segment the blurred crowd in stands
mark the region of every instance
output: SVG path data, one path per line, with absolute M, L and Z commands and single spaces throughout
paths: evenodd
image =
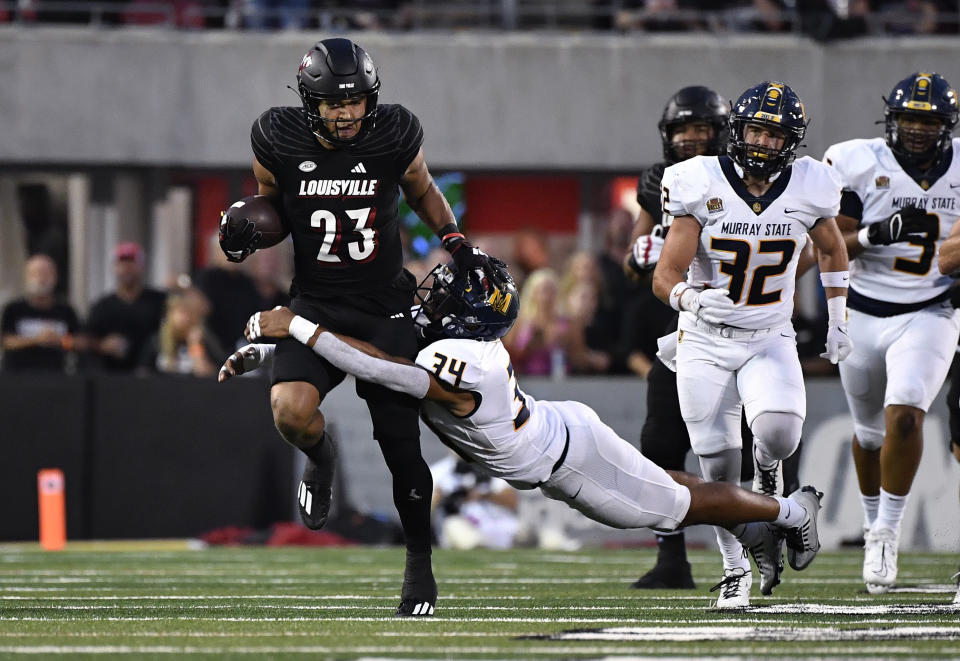
M 960 4 L 955 0 L 497 0 L 72 0 L 10 0 L 0 3 L 0 21 L 110 25 L 160 25 L 190 29 L 239 29 L 262 30 L 292 29 L 331 30 L 492 29 L 543 29 L 675 32 L 682 31 L 803 33 L 821 41 L 867 35 L 956 34 L 960 25 Z
M 38 371 L 72 373 L 79 371 L 148 374 L 159 373 L 214 377 L 226 356 L 245 343 L 241 333 L 251 313 L 289 302 L 281 284 L 273 278 L 276 256 L 267 251 L 258 252 L 242 265 L 226 262 L 213 236 L 210 264 L 192 276 L 182 275 L 164 292 L 145 285 L 146 253 L 138 243 L 120 242 L 113 251 L 115 290 L 94 301 L 84 321 L 57 293 L 58 265 L 48 254 L 36 253 L 26 260 L 22 297 L 6 303 L 0 317 L 0 345 L 3 349 L 2 366 L 4 372 Z
M 290 259 L 289 246 L 258 251 L 241 264 L 227 262 L 214 235 L 210 237 L 205 267 L 190 275 L 179 275 L 163 292 L 149 287 L 145 281 L 146 253 L 138 243 L 126 242 L 116 245 L 112 253 L 114 289 L 92 303 L 84 319 L 57 294 L 58 262 L 43 252 L 35 253 L 26 261 L 22 297 L 4 303 L 0 325 L 4 372 L 39 370 L 64 372 L 161 373 L 213 377 L 227 355 L 246 343 L 241 333 L 251 313 L 288 303 L 283 264 Z M 597 252 L 551 250 L 545 233 L 528 228 L 510 235 L 508 241 L 477 241 L 482 247 L 506 260 L 520 290 L 520 312 L 515 326 L 503 340 L 519 374 L 557 378 L 581 374 L 646 375 L 656 357 L 657 342 L 674 313 L 653 296 L 649 282 L 635 282 L 626 276 L 622 263 L 629 249 L 633 217 L 629 211 L 615 207 L 597 230 Z M 808 374 L 832 373 L 832 366 L 817 357 L 822 349 L 826 327 L 825 320 L 796 317 L 798 348 Z M 410 259 L 406 266 L 420 282 L 436 264 L 447 261 L 449 255 L 438 246 L 419 259 Z

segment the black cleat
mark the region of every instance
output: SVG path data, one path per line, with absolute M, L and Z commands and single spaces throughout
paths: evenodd
M 433 601 L 402 600 L 395 614 L 396 617 L 426 617 L 434 615 L 436 597 Z
M 650 570 L 629 586 L 634 589 L 696 589 L 689 562 L 663 563 L 659 562 Z
M 336 448 L 330 436 L 325 434 L 319 451 L 324 459 L 320 464 L 307 456 L 306 463 L 298 490 L 298 504 L 300 516 L 304 525 L 312 530 L 319 530 L 325 525 L 330 511 L 332 495 L 332 488 L 337 455 Z
M 407 551 L 403 585 L 401 593 L 401 602 L 395 614 L 398 617 L 418 617 L 433 616 L 438 595 L 437 586 L 432 572 L 431 557 L 430 553 L 415 553 Z

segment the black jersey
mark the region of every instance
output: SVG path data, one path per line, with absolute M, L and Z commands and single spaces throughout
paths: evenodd
M 668 164 L 664 162 L 659 162 L 644 170 L 639 178 L 637 192 L 637 200 L 643 210 L 650 214 L 656 224 L 662 224 L 665 228 L 669 226 L 669 222 L 663 223 L 663 213 L 661 203 L 661 183 L 663 174 Z
M 402 273 L 403 259 L 398 220 L 399 181 L 421 147 L 423 135 L 419 120 L 407 109 L 399 105 L 379 105 L 375 127 L 356 145 L 334 149 L 325 149 L 308 127 L 302 107 L 275 107 L 264 112 L 252 126 L 251 141 L 257 160 L 275 176 L 282 198 L 284 216 L 290 225 L 295 254 L 295 289 L 304 293 L 326 296 L 373 291 L 390 284 Z

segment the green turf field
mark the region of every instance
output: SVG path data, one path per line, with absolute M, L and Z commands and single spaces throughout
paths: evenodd
M 435 568 L 441 592 L 435 618 L 395 619 L 404 554 L 396 548 L 280 549 L 251 548 L 190 550 L 183 543 L 151 544 L 72 545 L 68 551 L 50 554 L 30 545 L 0 545 L 0 658 L 24 654 L 34 659 L 102 656 L 136 658 L 359 658 L 363 657 L 540 659 L 632 656 L 812 658 L 913 657 L 960 658 L 960 606 L 950 605 L 956 590 L 949 577 L 957 570 L 958 556 L 906 553 L 901 556 L 899 590 L 880 597 L 867 595 L 859 580 L 861 556 L 858 552 L 822 554 L 805 573 L 788 571 L 772 597 L 760 597 L 755 583 L 752 608 L 739 612 L 712 611 L 708 589 L 719 576 L 719 557 L 713 552 L 695 552 L 692 558 L 698 590 L 639 592 L 626 587 L 655 557 L 652 549 L 566 552 L 518 551 L 435 552 Z

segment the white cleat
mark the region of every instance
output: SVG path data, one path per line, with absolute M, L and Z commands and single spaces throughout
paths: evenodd
M 752 585 L 752 575 L 750 571 L 737 567 L 724 570 L 723 579 L 716 585 L 711 588 L 711 592 L 719 590 L 720 594 L 715 606 L 720 609 L 742 608 L 748 606 L 750 602 L 750 592 Z
M 875 527 L 865 534 L 865 551 L 863 569 L 863 579 L 870 594 L 885 594 L 894 584 L 897 576 L 898 534 L 891 529 L 883 527 Z

